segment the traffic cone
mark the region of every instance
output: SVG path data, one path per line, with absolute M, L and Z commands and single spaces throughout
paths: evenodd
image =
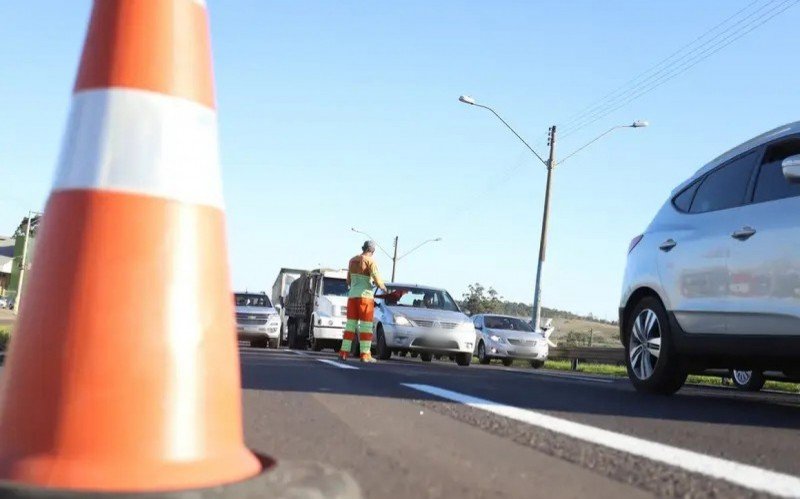
M 0 385 L 0 482 L 66 490 L 139 492 L 205 488 L 244 480 L 260 473 L 263 464 L 243 443 L 240 378 L 217 149 L 217 130 L 206 6 L 201 0 L 96 0 L 76 83 L 60 162 L 37 243 L 37 255 Z

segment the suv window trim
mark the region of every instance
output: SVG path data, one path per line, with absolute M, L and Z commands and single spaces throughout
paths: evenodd
M 748 192 L 748 205 L 753 204 L 760 204 L 777 201 L 789 198 L 782 198 L 759 201 L 755 201 L 755 190 L 762 170 L 764 166 L 764 161 L 768 149 L 773 146 L 793 140 L 800 140 L 800 134 L 793 134 L 781 137 L 761 145 L 762 149 L 757 167 L 755 169 Z
M 745 151 L 704 173 L 671 198 L 671 203 L 674 209 L 681 214 L 692 215 L 702 215 L 737 208 L 751 204 L 753 199 L 756 179 L 764 157 L 766 149 L 771 143 L 766 144 L 761 144 Z M 751 172 L 745 193 L 740 204 L 732 207 L 701 212 L 692 212 L 691 209 L 693 205 L 698 191 L 702 183 L 712 174 L 738 160 L 755 152 L 756 154 L 756 163 Z M 688 190 L 694 187 L 697 184 L 697 189 L 692 197 L 692 201 L 689 205 L 689 211 L 685 211 L 678 208 L 674 200 Z M 784 137 L 776 140 L 778 141 L 787 139 Z

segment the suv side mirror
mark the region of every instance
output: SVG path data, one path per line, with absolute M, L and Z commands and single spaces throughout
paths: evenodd
M 800 155 L 795 155 L 785 158 L 782 162 L 782 168 L 783 174 L 787 181 L 791 183 L 800 183 Z

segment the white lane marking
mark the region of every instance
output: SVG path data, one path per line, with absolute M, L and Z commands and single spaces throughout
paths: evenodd
M 111 88 L 79 91 L 73 95 L 69 121 L 53 186 L 54 191 L 82 189 L 131 193 L 221 208 L 223 201 L 218 155 L 217 117 L 215 111 L 199 103 L 154 92 L 130 89 Z
M 800 477 L 790 475 L 698 453 L 587 425 L 529 410 L 519 408 L 424 384 L 402 383 L 406 387 L 535 426 L 591 443 L 660 462 L 692 472 L 727 481 L 752 490 L 760 491 L 783 497 L 800 497 Z
M 359 368 L 342 362 L 326 359 L 315 359 L 316 361 L 337 367 L 338 368 L 344 369 L 359 370 Z
M 296 350 L 288 350 L 291 352 L 299 356 L 305 357 L 308 355 L 300 351 Z
M 586 381 L 590 382 L 605 383 L 609 384 L 615 382 L 615 379 L 598 378 L 588 377 L 577 375 L 571 375 L 561 374 L 542 372 L 528 372 L 527 374 L 561 379 Z M 521 371 L 512 371 L 515 372 L 523 372 Z

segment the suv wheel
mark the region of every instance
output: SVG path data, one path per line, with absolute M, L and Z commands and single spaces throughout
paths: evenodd
M 642 392 L 667 395 L 676 392 L 685 382 L 687 374 L 681 363 L 680 358 L 673 352 L 670 327 L 665 309 L 658 299 L 649 296 L 641 299 L 634 308 L 627 321 L 626 365 L 629 377 L 636 390 Z
M 419 356 L 422 361 L 425 362 L 431 362 L 433 355 L 429 352 L 420 352 Z
M 478 355 L 479 363 L 484 365 L 489 364 L 491 360 L 488 356 L 486 352 L 486 348 L 484 343 L 485 342 L 481 341 L 478 346 Z
M 748 391 L 755 392 L 762 389 L 766 380 L 763 374 L 759 371 L 735 370 L 734 368 L 731 372 L 732 381 L 736 388 L 743 391 Z
M 378 359 L 383 360 L 389 360 L 391 357 L 391 351 L 387 346 L 384 332 L 382 326 L 378 326 L 377 333 L 377 355 Z

